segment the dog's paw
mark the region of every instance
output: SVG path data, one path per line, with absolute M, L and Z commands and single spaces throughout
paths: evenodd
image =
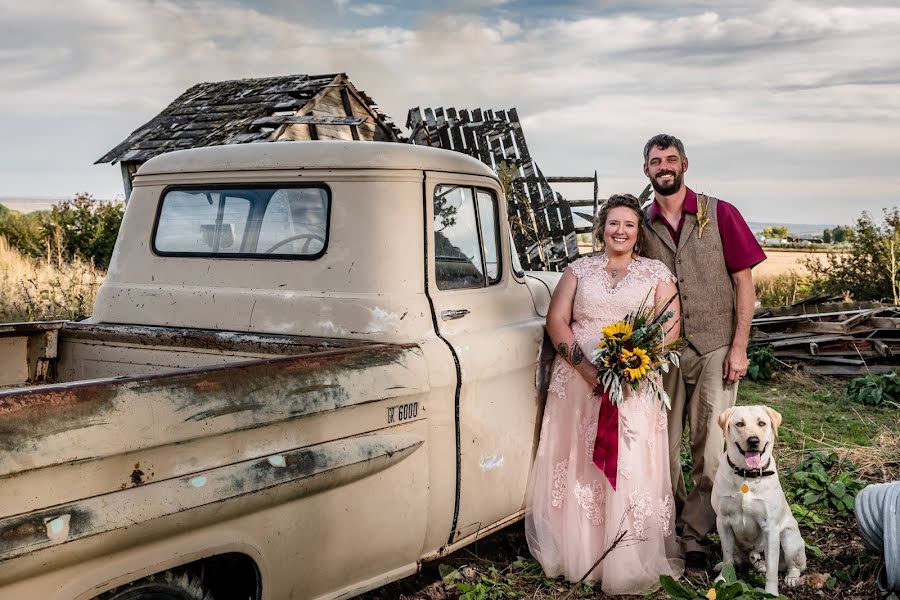
M 786 586 L 791 588 L 796 587 L 802 582 L 802 578 L 800 572 L 795 569 L 791 569 L 785 576 L 784 581 Z

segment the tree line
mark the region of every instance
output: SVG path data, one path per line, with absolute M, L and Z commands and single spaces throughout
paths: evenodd
M 826 241 L 843 244 L 840 251 L 829 253 L 825 261 L 807 260 L 806 266 L 810 273 L 813 292 L 819 294 L 846 295 L 860 301 L 886 301 L 900 304 L 900 208 L 884 209 L 882 220 L 877 220 L 864 211 L 854 225 L 835 227 L 824 232 Z M 30 257 L 70 261 L 78 257 L 104 270 L 108 268 L 124 210 L 123 203 L 96 201 L 90 194 L 82 193 L 47 210 L 23 214 L 0 205 L 0 237 L 4 237 L 11 247 Z
M 824 229 L 822 233 L 821 238 L 824 243 L 831 243 L 838 244 L 850 242 L 855 232 L 854 227 L 843 225 Z M 790 232 L 788 226 L 779 225 L 777 226 L 767 226 L 761 232 L 762 237 L 769 239 L 783 239 L 790 236 Z
M 10 246 L 29 257 L 70 261 L 77 258 L 87 261 L 104 270 L 108 268 L 124 210 L 123 203 L 97 201 L 90 194 L 80 193 L 73 198 L 54 205 L 50 210 L 21 213 L 0 205 L 0 236 L 6 239 Z
M 878 221 L 866 212 L 862 213 L 846 236 L 847 246 L 840 252 L 829 253 L 823 263 L 808 258 L 805 265 L 812 275 L 814 292 L 831 295 L 848 295 L 859 301 L 886 301 L 900 306 L 900 208 L 884 209 L 882 221 Z

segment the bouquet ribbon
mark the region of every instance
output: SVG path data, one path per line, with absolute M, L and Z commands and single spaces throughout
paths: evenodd
M 617 484 L 618 445 L 618 433 L 619 411 L 618 406 L 612 403 L 608 392 L 602 391 L 595 443 L 593 451 L 593 463 L 605 474 L 614 491 Z M 596 390 L 600 392 L 599 385 Z

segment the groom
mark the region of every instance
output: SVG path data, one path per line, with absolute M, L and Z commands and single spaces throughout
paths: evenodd
M 707 534 L 715 530 L 716 518 L 709 497 L 725 440 L 716 420 L 718 415 L 735 404 L 738 382 L 748 371 L 747 347 L 755 302 L 751 268 L 767 258 L 735 206 L 712 197 L 696 193 L 684 185 L 683 179 L 689 165 L 682 141 L 672 136 L 660 133 L 645 144 L 643 169 L 656 193 L 647 213 L 646 255 L 664 262 L 677 277 L 682 314 L 682 334 L 689 340 L 681 354 L 680 369 L 671 369 L 663 384 L 673 403 L 668 423 L 670 466 L 675 499 L 683 531 L 681 540 L 688 568 L 709 568 L 704 542 Z M 680 451 L 685 420 L 689 423 L 691 455 L 693 460 L 691 493 L 687 495 L 680 463 Z

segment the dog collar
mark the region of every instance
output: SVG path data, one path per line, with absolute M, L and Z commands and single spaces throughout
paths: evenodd
M 746 469 L 736 466 L 726 454 L 727 461 L 734 473 L 743 478 L 759 478 L 774 475 L 775 471 L 766 470 L 771 463 L 771 457 L 765 466 L 755 469 Z

